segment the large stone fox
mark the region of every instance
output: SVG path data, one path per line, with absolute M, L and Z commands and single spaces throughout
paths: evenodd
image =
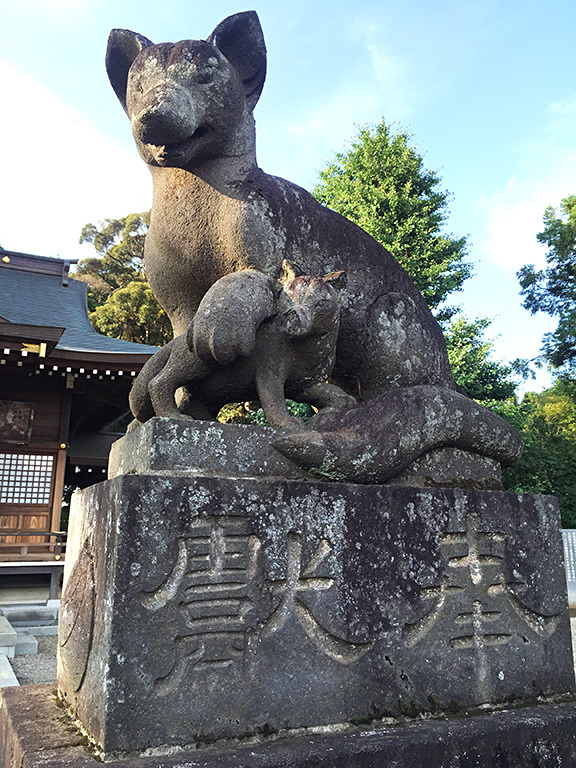
M 129 30 L 111 31 L 106 60 L 110 82 L 130 119 L 138 151 L 153 175 L 154 191 L 151 221 L 145 248 L 145 263 L 152 290 L 172 321 L 176 336 L 186 333 L 207 290 L 224 275 L 255 269 L 277 281 L 285 259 L 297 263 L 305 274 L 317 276 L 342 270 L 347 274 L 347 287 L 343 293 L 340 326 L 333 380 L 356 397 L 367 402 L 395 389 L 425 385 L 456 393 L 442 332 L 411 278 L 386 249 L 355 224 L 319 204 L 307 191 L 285 180 L 264 173 L 257 165 L 253 111 L 263 87 L 266 70 L 266 48 L 257 14 L 251 11 L 230 16 L 218 25 L 208 39 L 156 44 Z M 228 349 L 230 359 L 243 352 L 263 318 L 260 309 L 255 305 L 252 325 L 228 323 L 228 308 L 210 318 L 218 347 Z

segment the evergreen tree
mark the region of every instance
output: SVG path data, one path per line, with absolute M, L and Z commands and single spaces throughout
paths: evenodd
M 144 260 L 144 243 L 149 224 L 149 212 L 138 214 L 131 214 L 120 219 L 107 219 L 98 225 L 90 223 L 85 225 L 82 230 L 79 242 L 92 244 L 98 255 L 81 260 L 76 267 L 74 278 L 88 283 L 88 293 L 89 309 L 92 310 L 104 302 L 116 289 L 124 287 L 133 281 L 145 281 Z
M 484 404 L 505 418 L 521 432 L 524 442 L 524 451 L 518 464 L 504 472 L 505 487 L 509 490 L 520 493 L 534 493 L 551 494 L 558 497 L 563 528 L 576 528 L 576 478 L 574 474 L 576 463 L 576 387 L 574 383 L 558 380 L 551 388 L 540 393 L 526 393 L 520 404 L 512 400 Z
M 88 283 L 88 302 L 91 324 L 103 334 L 131 341 L 155 345 L 163 345 L 173 337 L 169 319 L 154 297 L 147 281 L 144 266 L 144 245 L 149 223 L 149 212 L 127 215 L 120 219 L 108 219 L 98 225 L 90 223 L 83 228 L 80 239 L 81 243 L 91 243 L 99 255 L 80 260 L 73 277 Z
M 393 132 L 382 120 L 376 127 L 362 127 L 347 152 L 336 153 L 335 159 L 320 172 L 320 180 L 313 193 L 320 202 L 355 222 L 389 250 L 410 275 L 440 320 L 454 315 L 455 310 L 440 306 L 453 291 L 461 290 L 463 282 L 471 275 L 471 265 L 466 260 L 466 238 L 445 234 L 442 230 L 447 218 L 449 194 L 439 188 L 440 178 L 438 174 L 425 168 L 423 158 L 410 144 L 411 136 L 403 131 Z
M 512 378 L 514 372 L 512 367 L 492 359 L 493 342 L 485 339 L 485 332 L 491 323 L 490 318 L 478 318 L 470 320 L 462 315 L 453 320 L 444 332 L 452 371 L 456 381 L 471 398 L 480 401 L 490 400 L 495 401 L 505 400 L 514 396 L 517 385 Z
M 117 289 L 100 305 L 90 314 L 91 323 L 98 331 L 106 335 L 121 339 L 152 345 L 161 346 L 172 338 L 172 330 L 170 321 L 154 297 L 147 281 L 132 281 L 125 286 Z
M 538 241 L 547 247 L 546 259 L 548 266 L 543 270 L 538 270 L 532 265 L 525 265 L 517 274 L 521 287 L 521 294 L 524 298 L 523 304 L 532 314 L 541 311 L 559 319 L 557 328 L 543 337 L 542 354 L 548 362 L 570 376 L 576 376 L 576 194 L 563 199 L 558 210 L 551 207 L 546 208 L 543 219 L 544 228 L 537 236 Z

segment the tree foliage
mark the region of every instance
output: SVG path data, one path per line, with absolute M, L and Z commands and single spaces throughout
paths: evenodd
M 91 243 L 99 256 L 82 259 L 77 266 L 74 277 L 88 283 L 89 308 L 92 310 L 101 304 L 117 289 L 127 286 L 131 281 L 146 281 L 143 258 L 145 238 L 149 223 L 149 212 L 140 214 L 132 214 L 120 219 L 107 219 L 98 225 L 90 223 L 85 225 L 82 230 L 79 243 Z
M 452 321 L 444 333 L 446 340 L 450 363 L 455 380 L 469 396 L 476 400 L 504 400 L 511 397 L 515 394 L 517 383 L 512 379 L 513 371 L 511 367 L 492 359 L 493 342 L 485 338 L 485 332 L 492 322 L 487 318 L 477 318 L 473 320 L 460 316 Z
M 320 181 L 314 191 L 315 197 L 322 203 L 358 224 L 389 250 L 411 276 L 429 304 L 440 318 L 450 317 L 455 311 L 440 307 L 450 293 L 461 289 L 463 282 L 471 275 L 471 266 L 466 260 L 466 238 L 445 234 L 442 230 L 447 220 L 449 193 L 439 189 L 440 179 L 438 173 L 425 169 L 422 157 L 410 144 L 412 137 L 404 131 L 393 133 L 383 120 L 377 126 L 361 128 L 347 151 L 336 154 L 335 159 L 320 172 Z
M 74 277 L 88 283 L 88 303 L 92 325 L 103 334 L 131 341 L 155 345 L 163 345 L 172 338 L 171 322 L 154 297 L 146 279 L 144 264 L 144 244 L 149 222 L 149 212 L 136 214 L 132 214 L 120 219 L 108 219 L 98 225 L 89 223 L 83 228 L 80 238 L 81 243 L 87 242 L 93 245 L 98 255 L 81 260 L 77 266 Z
M 457 382 L 474 399 L 503 399 L 513 395 L 516 385 L 511 379 L 512 369 L 491 359 L 492 342 L 485 340 L 485 332 L 490 323 L 488 319 L 469 320 L 463 316 L 454 320 L 455 309 L 446 307 L 444 303 L 451 293 L 459 290 L 471 273 L 471 266 L 467 261 L 466 238 L 445 234 L 443 230 L 448 214 L 449 193 L 439 188 L 440 178 L 438 174 L 425 168 L 423 158 L 410 144 L 412 137 L 404 131 L 393 132 L 382 120 L 377 126 L 361 128 L 346 152 L 336 154 L 335 159 L 322 170 L 314 194 L 319 201 L 358 224 L 389 250 L 411 276 L 436 315 L 443 322 L 451 365 Z
M 543 270 L 538 270 L 532 265 L 525 265 L 517 274 L 521 287 L 521 294 L 524 298 L 523 304 L 532 314 L 541 311 L 558 318 L 557 328 L 552 332 L 545 335 L 542 344 L 542 353 L 548 362 L 572 376 L 576 375 L 576 194 L 563 199 L 558 210 L 550 206 L 545 210 L 543 221 L 545 227 L 537 236 L 538 241 L 547 246 L 546 260 L 548 267 Z
M 155 299 L 147 282 L 143 281 L 132 281 L 125 286 L 117 289 L 100 305 L 90 314 L 90 319 L 94 327 L 103 334 L 117 338 L 152 345 L 161 345 L 171 338 L 171 325 L 168 318 Z
M 507 489 L 516 492 L 542 493 L 556 495 L 559 500 L 563 527 L 576 529 L 576 477 L 574 470 L 576 463 L 576 389 L 575 384 L 559 380 L 551 388 L 540 393 L 527 393 L 519 404 L 514 400 L 485 403 L 515 426 L 521 433 L 524 440 L 524 452 L 518 464 L 505 472 L 505 485 Z
M 242 403 L 231 403 L 223 406 L 217 416 L 217 420 L 223 423 L 231 423 L 254 424 L 270 426 L 258 401 L 249 401 Z M 298 418 L 307 419 L 314 415 L 314 411 L 312 406 L 306 403 L 301 403 L 288 399 L 286 401 L 289 414 Z

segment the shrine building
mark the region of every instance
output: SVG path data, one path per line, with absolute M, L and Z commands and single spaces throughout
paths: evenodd
M 60 560 L 62 548 L 58 538 L 64 487 L 85 487 L 105 478 L 108 452 L 111 444 L 119 435 L 114 433 L 114 424 L 128 413 L 128 395 L 132 380 L 157 348 L 100 335 L 90 324 L 87 305 L 87 284 L 69 277 L 70 261 L 0 250 L 0 563 Z

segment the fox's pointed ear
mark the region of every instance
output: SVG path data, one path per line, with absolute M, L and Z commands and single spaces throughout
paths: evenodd
M 297 277 L 305 275 L 304 270 L 295 263 L 284 259 L 282 263 L 282 274 L 279 281 L 286 283 L 293 280 Z
M 129 69 L 137 55 L 145 48 L 154 44 L 145 37 L 129 30 L 119 29 L 113 29 L 109 34 L 106 56 L 106 68 L 110 82 L 122 106 L 126 109 L 126 94 Z
M 345 271 L 341 270 L 334 272 L 330 273 L 323 276 L 322 279 L 325 283 L 328 283 L 332 287 L 340 290 L 345 288 L 347 283 L 347 276 Z
M 216 27 L 208 39 L 228 60 L 239 73 L 245 88 L 247 104 L 251 111 L 255 106 L 259 98 L 264 84 L 266 73 L 266 50 L 263 33 L 258 16 L 255 11 L 246 11 L 226 18 Z

